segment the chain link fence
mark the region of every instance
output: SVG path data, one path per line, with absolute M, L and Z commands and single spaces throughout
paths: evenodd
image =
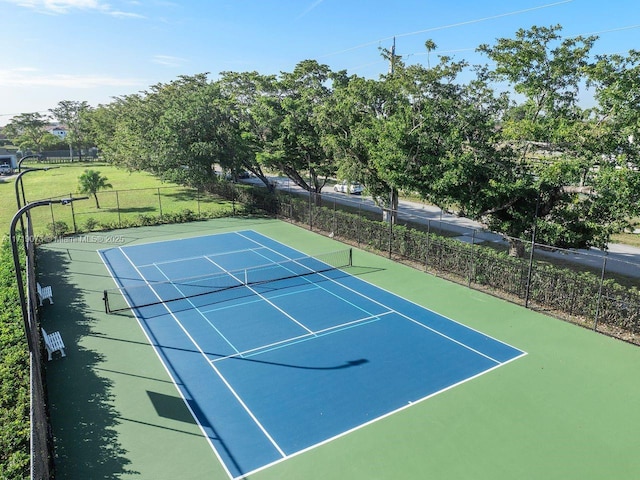
M 43 345 L 39 326 L 36 270 L 35 265 L 35 246 L 31 216 L 27 215 L 25 242 L 22 244 L 26 246 L 25 265 L 25 274 L 27 313 L 28 317 L 26 334 L 28 338 L 28 344 L 32 346 L 30 353 L 30 435 L 31 480 L 41 480 L 53 478 L 53 464 L 54 452 L 49 420 L 44 365 Z
M 230 184 L 214 186 L 216 193 L 266 211 L 285 220 L 306 226 L 310 229 L 406 263 L 410 265 L 536 310 L 541 311 L 630 342 L 640 344 L 640 293 L 637 288 L 640 266 L 636 259 L 610 256 L 609 252 L 592 249 L 587 251 L 567 250 L 500 235 L 454 221 L 423 214 L 418 210 L 392 212 L 398 220 L 394 223 L 382 221 L 384 210 L 353 196 L 324 197 L 277 190 L 271 194 L 264 188 Z M 511 247 L 519 244 L 524 250 L 524 255 L 516 257 L 510 255 Z
M 167 187 L 105 191 L 98 192 L 95 196 L 91 195 L 87 200 L 52 204 L 47 208 L 34 209 L 31 213 L 35 227 L 35 238 L 36 242 L 49 241 L 63 235 L 102 230 L 110 230 L 135 226 L 168 223 L 176 223 L 230 215 L 235 212 L 234 202 L 223 200 L 202 190 L 177 186 Z M 65 196 L 52 197 L 51 199 L 78 198 L 79 194 L 70 193 Z

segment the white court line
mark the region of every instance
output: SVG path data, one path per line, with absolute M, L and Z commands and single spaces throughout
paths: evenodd
M 227 252 L 219 253 L 204 254 L 195 256 L 178 258 L 161 262 L 155 262 L 138 266 L 140 268 L 148 267 L 149 266 L 162 265 L 194 260 L 203 259 L 209 257 L 216 257 L 233 254 L 238 254 L 250 252 L 257 250 L 249 247 L 244 249 L 232 250 Z
M 502 362 L 456 339 L 422 323 L 403 313 L 399 312 L 380 302 L 323 274 L 321 273 L 317 273 L 326 279 L 360 297 L 368 300 L 384 308 L 392 311 L 402 317 L 414 323 L 419 326 L 428 330 L 448 340 L 497 364 L 501 364 Z M 255 243 L 287 259 L 287 257 L 273 249 L 241 234 L 242 236 Z M 346 299 L 334 293 L 338 297 L 349 303 Z M 301 264 L 303 267 L 307 268 L 311 271 L 307 266 Z M 288 259 L 295 262 L 295 259 Z M 436 312 L 432 312 L 438 315 Z M 324 288 L 320 286 L 319 288 Z
M 300 326 L 303 329 L 310 333 L 308 334 L 313 334 L 313 331 L 308 328 L 286 312 L 272 302 L 254 289 L 248 285 L 245 285 L 248 289 L 261 298 L 267 303 L 274 307 L 275 309 L 279 311 L 293 322 Z M 228 271 L 218 264 L 209 258 L 206 259 L 215 265 L 223 271 L 227 273 L 234 278 L 242 283 L 244 283 L 242 279 L 238 279 L 232 272 Z
M 169 309 L 166 304 L 162 304 L 167 311 L 174 319 L 178 325 L 211 367 L 246 412 L 282 457 L 286 457 L 285 453 L 252 412 L 218 369 L 209 361 L 208 357 L 174 314 Z M 143 279 L 145 278 L 138 269 L 138 268 L 131 260 L 122 249 L 122 247 L 118 247 L 124 256 Z M 162 302 L 161 298 L 150 284 L 149 286 L 155 296 Z M 206 438 L 209 438 L 202 426 L 198 422 Z M 197 415 L 193 417 L 198 421 Z M 185 401 L 186 405 L 189 403 Z
M 304 341 L 332 333 L 336 333 L 363 324 L 367 324 L 373 321 L 378 321 L 382 317 L 395 312 L 389 311 L 344 323 L 342 324 L 329 327 L 306 334 L 253 348 L 239 353 L 211 360 L 213 363 L 232 358 L 247 358 L 255 355 L 285 347 Z
M 498 343 L 505 345 L 526 355 L 526 352 L 512 345 L 487 334 L 479 330 L 466 325 L 460 322 L 416 302 L 400 296 L 396 293 L 372 283 L 358 277 L 358 281 L 359 281 L 394 296 L 401 298 L 402 300 L 435 314 L 451 322 L 461 326 L 469 330 L 477 333 Z M 248 237 L 241 232 L 235 232 L 240 236 L 251 241 L 257 245 L 262 246 L 274 252 L 282 257 L 287 258 L 287 257 L 269 247 L 260 243 L 255 240 Z M 253 233 L 261 236 L 265 236 L 253 230 L 247 230 Z M 301 257 L 305 257 L 305 253 L 294 249 L 293 250 L 299 252 Z M 345 286 L 339 283 L 337 284 L 343 287 Z M 512 360 L 509 360 L 504 363 L 508 363 Z M 271 240 L 269 237 L 264 237 Z M 357 290 L 356 293 L 360 294 Z
M 435 395 L 464 383 L 493 370 L 500 366 L 511 362 L 527 354 L 519 349 L 512 347 L 515 350 L 522 353 L 521 354 L 502 363 L 473 349 L 466 345 L 451 338 L 432 328 L 427 326 L 408 316 L 400 313 L 394 310 L 387 312 L 383 314 L 385 315 L 389 313 L 397 313 L 401 316 L 418 325 L 446 338 L 455 342 L 460 345 L 484 356 L 494 361 L 497 365 L 493 367 L 445 388 L 437 392 L 432 393 L 427 396 L 412 403 L 415 404 L 430 398 Z M 394 414 L 398 411 L 407 408 L 412 405 L 407 405 L 368 422 L 360 425 L 350 430 L 341 433 L 333 437 L 327 439 L 302 450 L 295 452 L 289 455 L 283 455 L 280 459 L 252 471 L 239 476 L 238 478 L 242 478 L 267 468 L 273 465 L 281 462 L 287 459 L 300 454 L 348 434 L 378 420 Z M 350 291 L 361 297 L 369 300 L 378 305 L 388 308 L 388 306 L 383 304 L 368 296 L 333 279 L 321 274 L 322 277 L 333 282 L 342 288 Z M 492 337 L 473 329 L 454 320 L 448 318 L 423 306 L 405 299 L 402 300 L 413 304 L 427 311 L 430 311 L 439 316 L 463 327 L 471 331 L 474 331 L 488 338 Z M 281 253 L 274 250 L 259 243 L 252 239 L 249 239 L 263 248 L 266 248 L 273 251 L 278 255 L 284 258 L 288 258 Z M 492 339 L 503 345 L 509 346 L 509 345 L 497 339 Z M 214 371 L 220 376 L 220 372 L 214 367 Z M 331 292 L 339 298 L 344 298 L 337 294 Z M 364 280 L 360 280 L 366 284 L 371 284 Z M 386 291 L 380 287 L 375 286 L 375 288 Z M 222 460 L 221 463 L 226 468 L 225 464 Z M 249 249 L 249 251 L 255 251 L 255 249 Z M 305 337 L 310 337 L 310 335 L 305 335 Z M 183 328 L 179 322 L 177 323 Z M 194 418 L 198 418 L 194 414 Z
M 194 305 L 190 298 L 188 298 L 184 292 L 175 284 L 169 278 L 163 271 L 159 266 L 156 266 L 157 271 L 161 273 L 184 298 L 191 305 L 193 309 L 197 311 L 200 316 L 205 319 L 205 320 L 217 333 L 237 354 L 239 351 L 231 341 L 225 337 L 225 336 L 203 313 L 199 308 Z

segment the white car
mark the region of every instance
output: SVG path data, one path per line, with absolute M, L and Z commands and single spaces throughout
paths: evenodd
M 358 195 L 363 193 L 363 187 L 358 183 L 350 183 L 346 181 L 342 181 L 334 186 L 334 191 L 336 192 L 354 194 Z

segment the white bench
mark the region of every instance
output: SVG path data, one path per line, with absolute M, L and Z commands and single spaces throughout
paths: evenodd
M 42 287 L 40 283 L 37 283 L 37 291 L 40 302 L 40 306 L 44 305 L 43 304 L 43 300 L 49 300 L 50 304 L 53 304 L 53 299 L 52 288 L 53 287 L 49 286 Z
M 49 334 L 43 329 L 41 329 L 44 343 L 48 354 L 48 360 L 51 361 L 54 352 L 59 351 L 62 357 L 66 356 L 65 353 L 65 346 L 62 339 L 61 334 L 57 331 L 53 332 Z

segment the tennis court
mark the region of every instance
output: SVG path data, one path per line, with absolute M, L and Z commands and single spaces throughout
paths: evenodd
M 116 315 L 131 308 L 198 425 L 231 478 L 246 476 L 335 439 L 524 356 L 523 351 L 440 315 L 350 274 L 353 258 L 350 249 L 310 257 L 251 229 L 217 234 L 104 249 L 99 253 L 118 287 L 104 292 L 106 310 Z
M 229 479 L 231 469 L 220 461 L 223 455 L 251 455 L 229 437 L 212 440 L 204 432 L 223 427 L 206 419 L 200 426 L 189 409 L 199 405 L 189 396 L 187 403 L 179 392 L 188 387 L 190 396 L 199 391 L 214 403 L 218 393 L 207 384 L 216 382 L 209 358 L 227 380 L 237 382 L 234 368 L 260 377 L 233 386 L 287 455 L 244 478 L 260 480 L 349 478 L 353 480 L 430 478 L 494 480 L 511 479 L 635 479 L 639 470 L 638 439 L 640 384 L 635 379 L 640 368 L 640 350 L 634 346 L 445 280 L 360 249 L 353 250 L 353 266 L 324 272 L 330 279 L 321 281 L 316 274 L 283 280 L 290 288 L 276 288 L 269 294 L 308 303 L 295 319 L 329 323 L 337 304 L 296 290 L 318 289 L 346 281 L 367 289 L 386 309 L 405 314 L 419 321 L 458 325 L 417 306 L 431 310 L 524 351 L 527 355 L 436 395 L 416 391 L 437 373 L 459 368 L 457 358 L 446 364 L 421 329 L 408 327 L 394 313 L 344 332 L 337 332 L 246 358 L 203 356 L 193 344 L 173 338 L 159 354 L 160 337 L 149 339 L 130 310 L 105 314 L 103 292 L 116 286 L 99 252 L 109 248 L 131 252 L 135 246 L 187 245 L 162 261 L 203 256 L 189 244 L 166 242 L 250 230 L 291 247 L 278 252 L 292 259 L 346 248 L 343 244 L 282 221 L 260 218 L 226 218 L 202 222 L 135 228 L 70 237 L 38 247 L 38 270 L 41 281 L 53 286 L 55 303 L 42 308 L 42 323 L 48 331 L 61 331 L 68 355 L 47 363 L 46 369 L 57 478 L 159 479 Z M 319 444 L 299 427 L 284 442 L 280 432 L 299 403 L 313 401 L 324 407 L 312 433 L 330 438 Z M 391 414 L 374 419 L 383 401 L 399 401 L 410 390 L 428 400 L 405 405 Z M 160 362 L 161 354 L 181 356 L 193 363 L 181 379 Z M 365 426 L 352 429 L 336 415 L 325 419 L 329 412 L 349 412 L 372 412 Z M 265 263 L 248 254 L 240 256 L 224 268 L 235 271 Z M 420 369 L 412 365 L 418 347 L 439 366 Z M 227 302 L 235 315 L 258 295 L 253 294 Z M 374 333 L 393 323 L 406 334 L 382 339 Z M 227 332 L 231 341 L 241 352 L 254 347 L 239 343 L 240 324 Z M 297 438 L 313 445 L 298 455 L 287 450 Z M 342 392 L 321 388 L 326 378 L 347 384 Z M 248 344 L 270 329 L 263 325 L 241 338 Z M 146 320 L 151 323 L 177 325 L 165 308 L 164 315 Z M 134 268 L 119 280 L 147 283 Z M 253 406 L 254 394 L 265 407 L 277 405 L 265 414 Z M 267 309 L 261 305 L 253 316 L 262 325 Z M 265 443 L 256 435 L 250 450 L 256 454 Z M 214 336 L 194 336 L 202 346 Z M 442 340 L 442 350 L 452 356 L 451 345 Z M 285 396 L 278 391 L 285 382 L 290 393 Z M 202 273 L 189 266 L 189 278 Z M 405 299 L 389 300 L 391 292 Z M 353 302 L 354 293 L 340 296 Z M 267 363 L 280 354 L 284 360 Z M 227 414 L 221 409 L 214 422 Z M 393 398 L 400 384 L 405 390 Z M 240 286 L 219 294 L 243 290 Z M 210 371 L 203 376 L 201 362 Z M 232 401 L 222 407 L 235 410 Z M 335 326 L 346 322 L 336 318 Z

